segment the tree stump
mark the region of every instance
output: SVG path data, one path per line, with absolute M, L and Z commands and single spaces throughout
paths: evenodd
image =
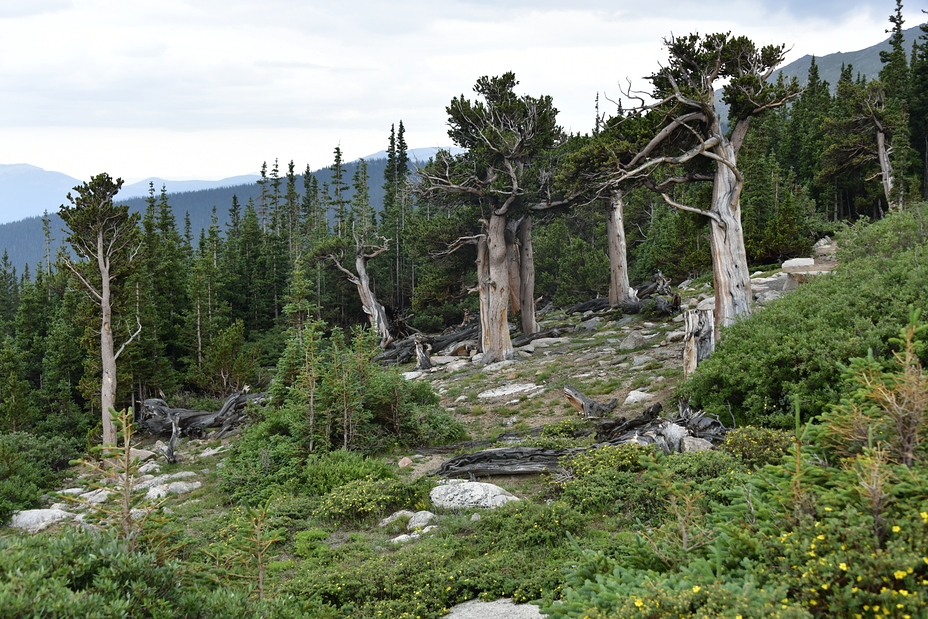
M 700 310 L 689 310 L 684 313 L 685 327 L 683 359 L 684 380 L 688 379 L 694 372 L 699 362 L 709 357 L 714 350 L 714 311 L 710 309 Z

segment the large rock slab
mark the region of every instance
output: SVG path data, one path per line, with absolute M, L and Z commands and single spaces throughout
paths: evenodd
M 169 494 L 185 494 L 197 489 L 203 485 L 198 481 L 187 482 L 183 481 L 175 481 L 167 484 L 162 484 L 149 488 L 145 499 L 152 500 L 163 498 Z
M 553 337 L 551 338 L 540 338 L 536 339 L 531 342 L 535 348 L 539 348 L 559 345 L 566 344 L 570 344 L 570 338 L 566 337 Z
M 713 444 L 709 441 L 705 439 L 689 436 L 687 436 L 682 439 L 680 451 L 684 453 L 709 450 L 713 449 Z
M 798 269 L 805 270 L 815 265 L 815 262 L 813 258 L 793 258 L 782 263 L 782 270 L 788 273 Z
M 517 395 L 531 394 L 537 392 L 543 391 L 545 387 L 532 383 L 516 383 L 507 385 L 484 391 L 478 394 L 477 397 L 484 400 L 493 399 Z
M 437 516 L 432 512 L 425 510 L 421 510 L 412 515 L 409 520 L 406 528 L 411 531 L 422 530 L 431 525 L 437 520 Z
M 12 528 L 23 530 L 33 533 L 37 532 L 59 521 L 73 518 L 75 514 L 59 509 L 35 509 L 31 510 L 25 510 L 14 513 L 9 525 Z
M 180 479 L 184 479 L 192 477 L 196 477 L 197 473 L 190 471 L 182 471 L 180 472 L 162 475 L 135 484 L 134 489 L 136 490 L 147 489 L 156 486 L 168 484 L 169 482 Z
M 474 508 L 493 509 L 519 499 L 507 491 L 497 485 L 481 482 L 472 482 L 453 480 L 449 483 L 437 486 L 430 493 L 430 499 L 437 508 L 453 510 Z

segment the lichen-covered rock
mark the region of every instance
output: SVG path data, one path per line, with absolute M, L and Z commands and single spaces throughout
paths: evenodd
M 387 526 L 398 519 L 405 517 L 411 519 L 416 513 L 409 510 L 399 510 L 381 520 L 378 526 L 382 528 Z

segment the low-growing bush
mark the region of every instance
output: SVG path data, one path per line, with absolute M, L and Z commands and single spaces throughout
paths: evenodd
M 325 495 L 320 502 L 315 514 L 319 518 L 346 525 L 356 525 L 362 523 L 370 523 L 387 515 L 392 511 L 410 508 L 427 501 L 431 483 L 422 478 L 414 481 L 408 481 L 397 479 L 379 479 L 371 477 L 350 482 Z
M 646 460 L 653 448 L 633 444 L 618 446 L 605 446 L 565 457 L 560 462 L 565 474 L 553 476 L 553 489 L 563 501 L 586 514 L 595 515 L 626 515 L 629 520 L 640 519 L 648 520 L 659 514 L 660 510 L 658 499 L 643 478 Z
M 535 547 L 553 547 L 564 543 L 568 535 L 575 535 L 580 533 L 588 523 L 589 519 L 567 503 L 559 500 L 549 504 L 537 504 L 526 501 L 511 501 L 504 505 L 481 515 L 480 520 L 475 524 L 475 529 L 484 541 L 488 541 L 491 547 L 498 550 Z
M 466 426 L 451 414 L 437 406 L 430 405 L 415 407 L 405 420 L 401 434 L 397 438 L 402 444 L 410 447 L 437 446 L 461 442 L 467 440 Z
M 72 530 L 59 535 L 41 535 L 0 539 L 0 617 L 14 619 L 53 617 L 64 619 L 104 619 L 120 617 L 171 619 L 189 617 L 230 617 L 333 618 L 338 616 L 335 611 L 307 597 L 302 600 L 284 597 L 256 602 L 234 587 L 215 587 L 205 578 L 176 561 L 160 562 L 155 554 L 130 550 L 126 542 L 107 532 L 86 533 Z
M 299 490 L 308 494 L 322 496 L 350 482 L 362 479 L 386 479 L 393 476 L 393 471 L 383 460 L 367 457 L 357 453 L 345 450 L 338 450 L 321 454 L 315 454 L 308 457 L 304 466 L 304 480 Z
M 71 460 L 78 455 L 81 441 L 54 436 L 39 436 L 25 432 L 0 434 L 0 523 L 6 522 L 13 511 L 37 507 L 40 495 L 52 489 Z
M 734 429 L 727 433 L 724 441 L 720 447 L 721 450 L 737 456 L 743 464 L 749 467 L 761 467 L 767 464 L 776 464 L 780 462 L 793 443 L 795 439 L 786 431 L 749 426 Z

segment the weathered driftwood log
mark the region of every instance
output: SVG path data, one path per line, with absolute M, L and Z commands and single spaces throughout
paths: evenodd
M 165 448 L 160 448 L 159 450 L 169 464 L 174 464 L 177 460 L 175 452 L 176 447 L 180 434 L 180 427 L 178 421 L 178 416 L 175 412 L 169 415 L 171 421 L 172 429 L 171 437 L 168 444 Z
M 598 312 L 609 310 L 620 310 L 625 314 L 637 314 L 642 312 L 648 302 L 653 302 L 656 306 L 656 312 L 660 315 L 673 315 L 679 310 L 680 302 L 680 295 L 673 295 L 669 300 L 661 296 L 650 294 L 648 299 L 640 300 L 631 300 L 620 302 L 610 307 L 608 299 L 599 298 L 573 305 L 565 310 L 565 314 L 584 313 L 589 311 Z
M 567 455 L 584 451 L 584 448 L 555 450 L 529 447 L 512 447 L 491 449 L 454 457 L 441 465 L 433 474 L 445 477 L 470 477 L 494 475 L 531 474 L 555 471 L 561 458 Z
M 671 287 L 670 289 L 671 280 L 663 275 L 659 270 L 650 281 L 635 289 L 636 295 L 639 300 L 643 300 L 653 295 L 671 295 Z
M 712 309 L 697 310 L 689 310 L 684 313 L 685 327 L 683 359 L 684 380 L 688 379 L 696 369 L 699 362 L 709 357 L 714 350 L 714 313 Z
M 609 309 L 610 306 L 608 298 L 597 298 L 589 301 L 577 303 L 565 309 L 565 314 L 570 315 L 576 313 L 584 313 L 588 311 L 597 312 L 603 311 Z
M 600 403 L 588 397 L 569 385 L 565 385 L 563 390 L 568 401 L 572 406 L 580 412 L 582 417 L 586 419 L 606 417 L 618 404 L 618 399 L 613 399 L 606 403 Z
M 607 445 L 618 445 L 632 443 L 657 446 L 666 453 L 682 451 L 685 437 L 693 437 L 705 439 L 716 445 L 722 442 L 728 429 L 716 418 L 689 406 L 681 400 L 678 404 L 678 412 L 670 418 L 660 417 L 664 407 L 659 403 L 650 406 L 638 417 L 631 419 L 619 419 L 597 422 L 596 444 L 586 448 L 556 450 L 528 447 L 506 447 L 486 449 L 457 456 L 448 460 L 431 474 L 446 477 L 470 477 L 496 475 L 534 474 L 558 471 L 561 458 Z M 444 453 L 487 445 L 490 441 L 471 441 L 441 448 L 420 450 L 421 453 Z M 535 428 L 528 432 L 514 432 L 501 435 L 497 441 L 501 443 L 504 435 L 509 439 L 524 439 L 528 433 L 539 435 L 542 428 Z
M 571 333 L 576 329 L 572 324 L 557 325 L 544 331 L 518 337 L 512 340 L 513 347 L 519 347 L 524 346 L 537 339 L 552 337 L 558 337 L 567 333 Z
M 663 409 L 662 403 L 658 402 L 649 407 L 638 417 L 630 419 L 621 418 L 617 419 L 604 421 L 599 423 L 596 434 L 596 441 L 605 443 L 609 442 L 618 436 L 623 436 L 631 431 L 648 426 L 656 419 L 658 418 Z
M 244 410 L 247 403 L 253 401 L 259 402 L 264 399 L 266 393 L 247 394 L 236 392 L 229 397 L 218 412 L 171 408 L 164 400 L 153 398 L 144 401 L 140 424 L 142 430 L 154 435 L 174 434 L 175 423 L 181 435 L 190 436 L 203 436 L 208 428 L 221 427 L 217 439 L 226 434 L 237 424 L 246 419 Z
M 596 440 L 601 443 L 616 445 L 628 443 L 657 444 L 666 452 L 679 451 L 682 439 L 687 436 L 706 439 L 715 444 L 719 444 L 724 438 L 729 429 L 716 418 L 702 411 L 695 409 L 680 401 L 677 413 L 669 418 L 659 416 L 663 409 L 660 403 L 655 404 L 647 409 L 638 417 L 631 419 L 618 419 L 600 423 L 596 435 Z
M 416 334 L 402 340 L 393 342 L 389 348 L 374 357 L 375 361 L 386 364 L 402 364 L 412 361 L 416 356 Z M 437 336 L 427 337 L 433 351 L 441 351 L 453 344 L 472 340 L 476 341 L 479 335 L 479 325 L 472 325 Z
M 417 361 L 416 370 L 427 370 L 433 367 L 430 357 L 430 353 L 432 347 L 427 338 L 418 333 L 414 338 L 415 344 L 415 352 Z

